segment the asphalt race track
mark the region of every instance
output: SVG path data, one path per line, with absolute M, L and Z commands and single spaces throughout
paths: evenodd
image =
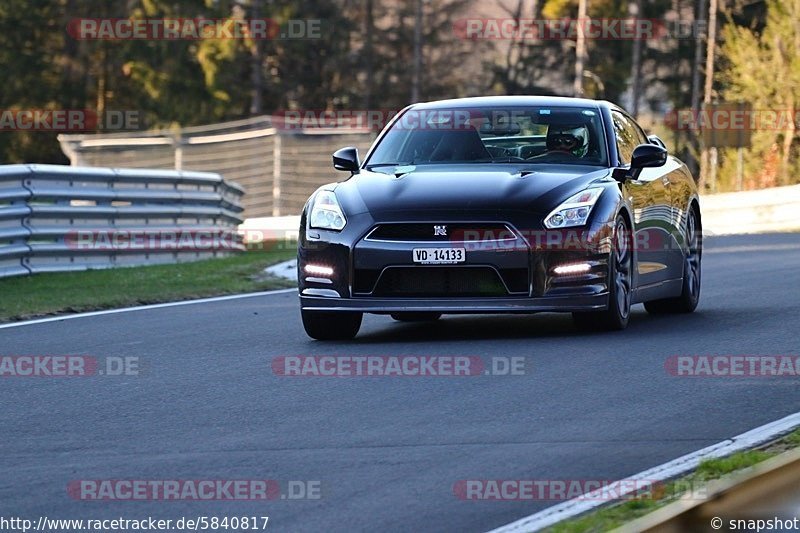
M 75 319 L 0 330 L 0 355 L 76 355 L 139 358 L 140 375 L 47 378 L 0 377 L 0 516 L 67 518 L 154 518 L 269 516 L 269 531 L 484 531 L 553 505 L 556 501 L 463 501 L 454 495 L 453 484 L 464 479 L 603 480 L 628 476 L 800 410 L 799 378 L 673 377 L 664 370 L 670 355 L 800 355 L 800 234 L 709 238 L 706 244 L 701 305 L 693 315 L 651 317 L 638 305 L 626 332 L 577 334 L 568 315 L 448 316 L 433 324 L 399 324 L 386 317 L 368 316 L 355 342 L 321 343 L 308 340 L 301 327 L 296 292 Z M 431 377 L 287 377 L 274 375 L 270 362 L 278 355 L 455 355 L 525 357 L 526 373 L 521 376 Z M 83 501 L 69 496 L 68 483 L 85 479 L 190 480 L 249 480 L 318 481 L 322 491 L 319 499 L 254 501 Z

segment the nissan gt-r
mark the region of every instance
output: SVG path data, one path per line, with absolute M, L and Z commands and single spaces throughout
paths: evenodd
M 378 136 L 362 162 L 355 147 L 342 148 L 333 155 L 333 168 L 350 174 L 345 180 L 322 186 L 312 194 L 302 211 L 298 255 L 298 273 L 302 322 L 309 337 L 324 340 L 355 338 L 365 313 L 388 315 L 399 321 L 437 320 L 442 314 L 569 312 L 579 328 L 619 330 L 628 326 L 632 306 L 641 302 L 650 313 L 690 313 L 698 305 L 701 283 L 701 215 L 696 182 L 685 164 L 669 153 L 660 139 L 648 135 L 622 108 L 605 101 L 553 97 L 512 96 L 457 99 L 411 105 L 397 114 Z

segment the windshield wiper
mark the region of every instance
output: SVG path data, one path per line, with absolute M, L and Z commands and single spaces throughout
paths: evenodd
M 375 167 L 392 166 L 409 166 L 414 165 L 413 161 L 409 162 L 405 162 L 385 163 L 376 163 L 365 166 L 368 171 Z

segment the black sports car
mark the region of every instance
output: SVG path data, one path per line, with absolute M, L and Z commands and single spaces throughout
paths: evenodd
M 579 328 L 625 329 L 633 303 L 643 303 L 649 312 L 692 312 L 698 304 L 701 275 L 701 216 L 695 181 L 684 163 L 669 155 L 658 137 L 649 137 L 624 110 L 608 102 L 568 98 L 515 96 L 460 99 L 412 105 L 399 113 L 381 133 L 361 163 L 356 148 L 343 148 L 332 155 L 335 169 L 350 172 L 350 178 L 318 188 L 302 211 L 298 257 L 298 272 L 302 319 L 307 335 L 317 339 L 344 339 L 356 336 L 365 312 L 390 315 L 397 320 L 437 320 L 443 313 L 571 312 Z

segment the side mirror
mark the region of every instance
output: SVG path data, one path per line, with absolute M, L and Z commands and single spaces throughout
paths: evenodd
M 334 152 L 333 157 L 333 165 L 336 170 L 343 171 L 348 171 L 354 174 L 359 172 L 360 163 L 359 161 L 357 148 L 353 147 L 345 147 Z
M 653 144 L 641 144 L 634 149 L 631 160 L 631 169 L 637 169 L 663 166 L 666 162 L 668 152 L 664 147 Z
M 611 176 L 616 180 L 622 183 L 629 179 L 636 179 L 643 168 L 658 167 L 662 166 L 666 163 L 668 153 L 665 147 L 654 144 L 641 144 L 635 148 L 632 154 L 630 166 L 624 167 L 619 167 L 614 169 Z

